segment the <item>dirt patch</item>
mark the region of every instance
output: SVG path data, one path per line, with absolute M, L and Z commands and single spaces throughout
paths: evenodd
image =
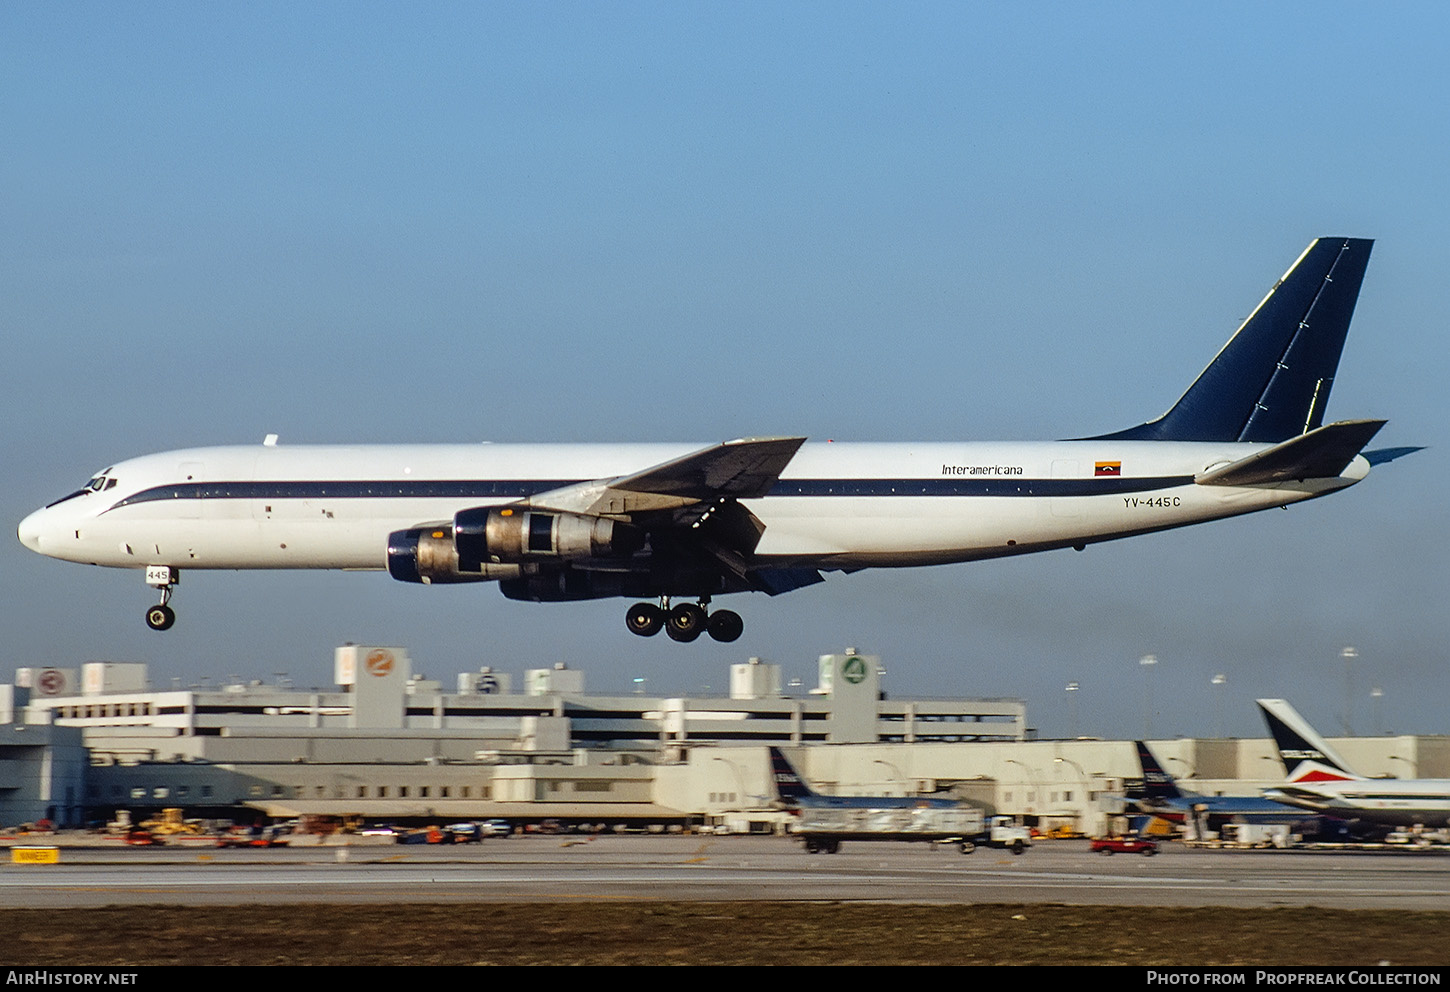
M 814 903 L 650 903 L 251 906 L 181 908 L 170 906 L 51 910 L 0 910 L 0 962 L 13 965 L 520 965 L 759 964 L 1084 965 L 1444 965 L 1450 958 L 1443 942 L 1450 913 L 1287 909 L 1158 909 L 1035 905 L 921 906 Z

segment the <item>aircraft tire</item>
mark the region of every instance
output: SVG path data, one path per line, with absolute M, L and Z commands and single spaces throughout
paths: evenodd
M 175 613 L 170 607 L 162 604 L 157 604 L 148 609 L 145 616 L 147 625 L 154 630 L 163 631 L 171 628 L 175 621 Z
M 738 639 L 743 632 L 743 621 L 738 614 L 730 610 L 718 610 L 709 615 L 706 628 L 711 638 L 719 642 L 729 643 Z
M 694 641 L 705 631 L 707 622 L 705 611 L 699 606 L 692 604 L 682 604 L 670 610 L 665 625 L 666 631 L 670 638 L 678 642 L 687 643 Z
M 650 637 L 655 635 L 664 627 L 665 617 L 663 611 L 658 607 L 650 603 L 642 602 L 630 607 L 626 615 L 626 624 L 631 633 L 644 637 Z
M 962 841 L 959 846 L 962 854 L 970 854 L 974 852 L 976 848 L 976 844 L 973 842 L 968 840 L 966 841 Z

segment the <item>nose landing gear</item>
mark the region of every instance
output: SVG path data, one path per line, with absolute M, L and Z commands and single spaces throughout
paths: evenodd
M 734 642 L 743 633 L 743 621 L 737 613 L 726 609 L 707 613 L 708 598 L 702 599 L 699 604 L 684 603 L 670 609 L 667 597 L 662 597 L 659 605 L 645 602 L 637 603 L 630 607 L 626 615 L 626 624 L 629 630 L 639 636 L 654 636 L 663 628 L 672 640 L 682 643 L 693 642 L 703 633 L 708 633 L 712 639 L 721 642 Z
M 168 605 L 175 586 L 179 581 L 179 570 L 169 566 L 149 566 L 146 571 L 146 583 L 160 590 L 161 602 L 151 607 L 146 611 L 145 618 L 147 624 L 152 630 L 163 631 L 172 627 L 176 618 L 174 610 Z

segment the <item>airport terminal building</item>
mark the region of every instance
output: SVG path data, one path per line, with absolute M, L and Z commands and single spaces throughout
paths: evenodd
M 584 672 L 563 666 L 527 671 L 516 688 L 511 674 L 486 670 L 459 674 L 454 691 L 413 674 L 406 649 L 345 644 L 336 650 L 332 692 L 256 683 L 154 690 L 143 664 L 89 662 L 76 669 L 21 669 L 9 691 L 9 735 L 70 740 L 69 762 L 42 775 L 38 751 L 0 750 L 0 767 L 14 786 L 0 786 L 0 823 L 41 818 L 75 825 L 119 809 L 257 810 L 270 816 L 313 814 L 358 815 L 371 819 L 480 818 L 684 822 L 716 816 L 768 793 L 764 745 L 1021 741 L 1025 736 L 1025 708 L 1019 700 L 887 700 L 881 691 L 879 658 L 848 652 L 819 659 L 819 686 L 795 697 L 783 694 L 779 666 L 752 661 L 732 666 L 729 697 L 594 696 L 584 690 Z M 896 782 L 902 794 L 921 783 Z
M 1024 702 L 1013 699 L 888 699 L 882 690 L 880 658 L 849 651 L 820 657 L 815 688 L 783 692 L 779 666 L 754 659 L 731 666 L 729 696 L 693 697 L 603 696 L 585 692 L 585 672 L 563 666 L 526 671 L 520 678 L 486 669 L 457 675 L 454 691 L 414 674 L 405 648 L 346 644 L 334 652 L 335 687 L 327 691 L 254 683 L 155 690 L 142 663 L 89 662 L 76 668 L 22 668 L 0 691 L 0 826 L 48 819 L 74 827 L 128 809 L 137 820 L 166 808 L 237 820 L 318 815 L 415 822 L 488 819 L 618 826 L 719 825 L 741 830 L 772 830 L 784 817 L 775 795 L 767 746 L 780 746 L 815 789 L 827 794 L 953 797 L 1042 826 L 1064 825 L 1089 834 L 1103 833 L 1141 770 L 1131 741 L 1030 740 Z M 1154 751 L 1199 792 L 1252 795 L 1280 775 L 1269 740 L 1179 741 L 1154 742 Z M 1343 751 L 1373 773 L 1390 759 L 1415 763 L 1417 775 L 1443 774 L 1450 748 L 1441 738 L 1371 738 L 1343 742 Z

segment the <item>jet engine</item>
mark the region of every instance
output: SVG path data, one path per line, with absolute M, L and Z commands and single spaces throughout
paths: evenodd
M 520 575 L 520 566 L 498 564 L 478 565 L 468 570 L 461 570 L 451 527 L 447 522 L 437 525 L 420 527 L 394 532 L 389 536 L 387 552 L 387 570 L 396 580 L 427 584 L 461 583 L 516 578 Z
M 598 559 L 626 559 L 645 546 L 645 532 L 628 524 L 601 517 L 512 506 L 472 508 L 458 512 L 452 522 L 412 528 L 390 534 L 387 553 L 388 570 L 396 580 L 429 584 L 518 579 L 524 572 L 523 564 Z
M 453 536 L 460 570 L 471 571 L 487 565 L 519 563 L 543 559 L 574 560 L 597 558 L 627 558 L 644 546 L 645 532 L 629 524 L 602 517 L 554 511 L 543 511 L 514 506 L 472 508 L 458 512 L 454 517 Z

